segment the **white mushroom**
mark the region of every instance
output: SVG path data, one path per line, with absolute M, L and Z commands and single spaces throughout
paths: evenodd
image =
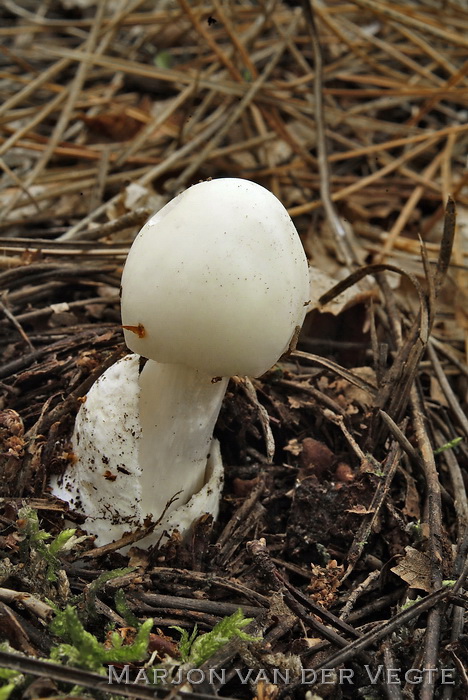
M 167 511 L 173 513 L 159 527 L 187 529 L 192 519 L 205 511 L 217 513 L 218 493 L 208 508 L 199 503 L 187 519 L 180 509 L 202 490 L 210 491 L 206 473 L 208 453 L 219 454 L 212 435 L 230 375 L 260 376 L 273 365 L 286 350 L 305 316 L 309 293 L 308 264 L 297 232 L 284 206 L 267 189 L 246 180 L 227 178 L 200 183 L 189 188 L 156 213 L 143 227 L 131 247 L 122 277 L 122 321 L 127 345 L 134 353 L 148 359 L 138 377 L 135 356 L 130 356 L 108 370 L 93 387 L 77 419 L 74 441 L 78 462 L 53 489 L 55 493 L 72 501 L 91 517 L 86 529 L 97 534 L 100 545 L 148 519 L 157 520 L 176 493 L 180 495 Z M 219 491 L 220 470 L 212 466 L 221 460 L 208 459 L 212 482 Z M 87 428 L 91 418 L 93 436 Z

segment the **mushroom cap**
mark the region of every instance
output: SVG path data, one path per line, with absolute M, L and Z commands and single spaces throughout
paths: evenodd
M 130 249 L 122 277 L 122 323 L 134 330 L 124 330 L 126 343 L 132 351 L 152 360 L 187 365 L 211 376 L 260 375 L 270 368 L 287 349 L 297 327 L 303 323 L 309 296 L 308 264 L 299 236 L 285 208 L 273 194 L 258 184 L 243 179 L 225 178 L 195 184 L 169 202 L 144 225 Z

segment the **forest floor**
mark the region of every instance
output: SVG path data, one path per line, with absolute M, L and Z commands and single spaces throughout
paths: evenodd
M 468 9 L 465 0 L 316 0 L 309 2 L 191 0 L 3 0 L 0 4 L 0 658 L 0 698 L 75 697 L 153 697 L 326 698 L 451 699 L 468 697 L 467 561 L 468 549 L 467 289 L 468 223 Z M 127 353 L 120 324 L 119 289 L 123 265 L 133 238 L 148 217 L 186 187 L 202 180 L 227 176 L 251 179 L 272 191 L 289 210 L 311 263 L 311 304 L 296 350 L 259 379 L 232 378 L 216 428 L 225 467 L 225 484 L 218 521 L 200 520 L 187 541 L 177 536 L 148 550 L 137 547 L 143 532 L 131 533 L 122 541 L 96 549 L 81 515 L 50 494 L 49 477 L 74 467 L 71 438 L 76 413 L 87 391 L 108 366 Z M 166 683 L 153 684 L 153 670 L 166 673 Z

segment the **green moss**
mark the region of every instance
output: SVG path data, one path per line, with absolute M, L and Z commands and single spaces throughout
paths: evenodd
M 260 639 L 243 632 L 243 628 L 249 624 L 253 618 L 244 618 L 242 611 L 240 609 L 234 614 L 219 621 L 213 629 L 208 633 L 197 636 L 197 629 L 196 625 L 190 636 L 187 631 L 177 626 L 172 627 L 181 633 L 181 638 L 179 644 L 179 649 L 182 661 L 187 662 L 196 667 L 198 667 L 211 657 L 216 651 L 236 636 L 246 641 L 259 641 Z
M 58 612 L 50 625 L 50 631 L 65 641 L 53 648 L 50 656 L 51 660 L 105 674 L 104 664 L 129 663 L 143 660 L 147 654 L 150 633 L 153 625 L 153 619 L 146 620 L 139 628 L 132 644 L 123 646 L 121 636 L 116 631 L 110 634 L 110 647 L 106 647 L 92 634 L 84 629 L 75 607 L 68 605 L 65 610 Z
M 75 535 L 76 529 L 64 529 L 48 544 L 45 542 L 51 537 L 50 533 L 40 529 L 38 515 L 36 511 L 29 507 L 24 507 L 19 510 L 18 515 L 21 524 L 21 531 L 24 537 L 20 546 L 20 551 L 24 559 L 29 559 L 31 554 L 35 552 L 47 563 L 46 578 L 48 582 L 55 582 L 57 579 L 57 574 L 61 567 L 61 562 L 59 558 L 59 553 L 70 547 L 72 539 Z M 74 543 L 81 540 L 81 538 L 75 538 Z

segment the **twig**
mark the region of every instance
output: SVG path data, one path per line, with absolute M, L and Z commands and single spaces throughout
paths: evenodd
M 431 571 L 431 582 L 434 589 L 439 589 L 442 584 L 443 577 L 442 570 L 443 555 L 442 542 L 443 533 L 442 520 L 440 483 L 435 463 L 433 451 L 425 426 L 424 413 L 416 387 L 411 389 L 411 398 L 413 418 L 418 446 L 421 453 L 427 492 L 427 513 L 429 528 L 429 551 Z M 437 665 L 439 638 L 441 633 L 442 611 L 438 605 L 429 613 L 424 645 L 424 668 L 432 668 Z M 434 689 L 434 681 L 429 675 L 425 674 L 421 690 L 421 700 L 429 700 L 433 697 Z
M 379 516 L 380 511 L 384 502 L 387 497 L 401 457 L 401 451 L 398 443 L 393 443 L 388 455 L 382 467 L 384 474 L 383 478 L 379 482 L 377 488 L 368 509 L 370 515 L 365 517 L 362 522 L 355 535 L 347 557 L 348 562 L 348 566 L 340 582 L 342 582 L 348 578 L 354 568 L 366 545 L 374 524 Z
M 429 344 L 427 348 L 427 352 L 431 361 L 436 376 L 443 393 L 458 424 L 468 439 L 468 419 L 459 402 L 450 384 L 438 358 L 437 354 L 432 344 Z
M 156 608 L 190 610 L 211 614 L 223 617 L 231 615 L 241 608 L 245 616 L 256 616 L 265 611 L 264 608 L 218 601 L 202 600 L 151 593 L 142 593 L 134 599 L 148 604 Z
M 25 332 L 20 323 L 0 299 L 0 309 L 16 329 L 22 338 L 29 347 L 31 352 L 35 352 L 34 346 Z
M 4 588 L 0 588 L 0 599 L 9 603 L 18 603 L 23 606 L 36 616 L 45 621 L 50 621 L 54 612 L 53 608 L 36 597 L 26 592 L 16 591 Z
M 5 651 L 0 651 L 0 663 L 1 667 L 15 670 L 21 673 L 29 674 L 40 677 L 44 677 L 70 684 L 81 686 L 105 693 L 117 693 L 123 697 L 134 698 L 138 700 L 154 700 L 154 697 L 168 698 L 173 693 L 157 686 L 147 687 L 141 684 L 119 683 L 110 685 L 106 677 L 96 673 L 58 664 Z M 189 692 L 177 690 L 175 697 L 197 700 L 213 700 L 215 696 L 204 693 Z M 227 700 L 233 700 L 233 698 L 227 698 Z
M 309 30 L 313 50 L 315 74 L 314 81 L 314 93 L 318 159 L 320 174 L 321 197 L 329 222 L 334 233 L 338 248 L 343 256 L 348 269 L 352 270 L 358 261 L 358 259 L 342 221 L 338 215 L 333 203 L 330 191 L 330 173 L 325 132 L 323 97 L 323 62 L 321 49 L 312 8 L 312 0 L 302 0 L 302 4 Z
M 441 601 L 450 596 L 450 589 L 442 588 L 430 594 L 407 609 L 395 615 L 387 622 L 379 625 L 359 638 L 351 642 L 343 649 L 325 658 L 321 663 L 310 666 L 311 670 L 316 672 L 322 669 L 327 669 L 334 668 L 349 661 L 362 651 L 383 639 L 389 636 L 395 631 L 409 623 L 411 620 L 415 619 L 425 612 L 431 609 Z M 300 684 L 290 684 L 281 694 L 280 699 L 294 691 Z M 307 684 L 308 678 L 307 673 L 304 680 Z

